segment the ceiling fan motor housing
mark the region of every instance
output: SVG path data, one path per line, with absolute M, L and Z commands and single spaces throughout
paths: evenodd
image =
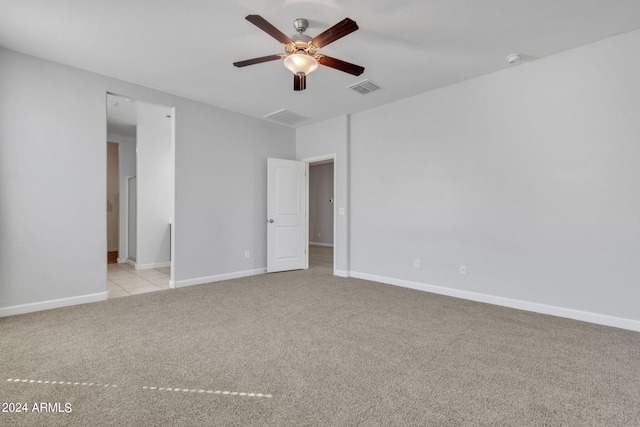
M 311 44 L 312 38 L 306 35 L 301 34 L 297 34 L 290 37 L 294 43 L 292 44 L 285 45 L 285 52 L 290 54 L 298 51 L 302 50 L 311 55 L 313 55 L 317 52 L 317 48 Z

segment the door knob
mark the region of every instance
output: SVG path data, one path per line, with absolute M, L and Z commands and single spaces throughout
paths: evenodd
M 274 220 L 273 219 L 269 219 L 268 222 L 270 223 L 274 223 Z

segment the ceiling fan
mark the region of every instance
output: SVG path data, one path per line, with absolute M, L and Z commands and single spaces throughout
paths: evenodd
M 292 23 L 298 34 L 288 37 L 259 15 L 249 15 L 244 18 L 280 42 L 285 46 L 285 53 L 265 56 L 237 62 L 232 65 L 241 67 L 284 58 L 284 66 L 294 73 L 294 91 L 300 91 L 306 89 L 306 76 L 317 68 L 319 64 L 357 76 L 365 72 L 363 67 L 318 53 L 319 49 L 357 30 L 358 26 L 355 21 L 347 18 L 313 38 L 303 34 L 309 25 L 307 19 L 299 18 Z

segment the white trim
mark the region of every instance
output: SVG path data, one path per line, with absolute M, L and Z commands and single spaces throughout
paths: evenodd
M 124 247 L 124 251 L 123 255 L 124 263 L 128 262 L 129 256 L 129 180 L 137 175 L 125 175 L 125 195 L 124 199 L 125 207 L 125 218 L 120 218 L 121 221 L 123 221 L 125 230 L 124 233 L 125 239 L 126 241 L 123 246 Z M 134 150 L 137 150 L 137 140 L 136 138 Z M 136 168 L 137 166 L 137 152 L 136 154 Z
M 154 263 L 144 264 L 136 264 L 135 267 L 136 270 L 142 270 L 158 268 L 167 267 L 171 267 L 171 262 L 167 261 L 165 262 Z
M 118 257 L 117 259 L 117 263 L 120 264 L 128 263 L 128 260 L 126 258 L 122 258 Z
M 51 300 L 7 307 L 0 308 L 0 317 L 10 316 L 15 315 L 69 306 L 81 304 L 90 303 L 107 300 L 108 298 L 108 291 L 103 292 L 79 296 Z
M 335 270 L 334 274 L 337 276 L 342 277 L 350 277 L 350 273 L 347 271 L 339 270 Z
M 172 107 L 171 110 L 171 175 L 170 217 L 169 219 L 170 229 L 170 282 L 175 279 L 175 238 L 176 234 L 175 225 L 175 204 L 176 206 L 175 198 L 176 190 L 175 192 L 176 184 L 175 174 L 176 156 L 176 138 L 175 125 L 176 107 Z
M 315 163 L 323 161 L 333 160 L 335 162 L 336 153 L 331 153 L 329 154 L 301 159 L 301 161 L 308 163 Z
M 305 172 L 305 231 L 304 229 L 305 237 L 305 269 L 309 269 L 309 252 L 308 248 L 310 243 L 309 242 L 309 230 L 310 216 L 309 212 L 310 198 L 310 165 L 308 162 L 304 162 Z
M 258 269 L 241 271 L 197 278 L 177 281 L 173 280 L 170 281 L 170 287 L 174 289 L 184 287 L 209 283 L 257 275 L 264 274 L 266 273 L 266 268 L 262 268 Z
M 310 245 L 326 247 L 334 247 L 333 243 L 328 243 L 312 242 L 307 243 Z
M 545 314 L 577 320 L 592 323 L 620 328 L 640 332 L 640 321 L 631 319 L 617 317 L 596 313 L 526 301 L 455 289 L 431 285 L 410 281 L 351 271 L 350 276 L 356 278 L 378 282 L 402 287 L 485 303 L 508 307 L 527 311 Z

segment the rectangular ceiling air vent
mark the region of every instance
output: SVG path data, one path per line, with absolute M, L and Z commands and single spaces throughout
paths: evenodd
M 303 121 L 308 120 L 308 118 L 297 114 L 292 112 L 285 109 L 282 109 L 269 114 L 264 116 L 265 119 L 287 125 L 294 125 Z
M 380 89 L 380 86 L 379 86 L 370 80 L 366 79 L 353 85 L 346 87 L 353 90 L 359 93 L 364 95 Z

